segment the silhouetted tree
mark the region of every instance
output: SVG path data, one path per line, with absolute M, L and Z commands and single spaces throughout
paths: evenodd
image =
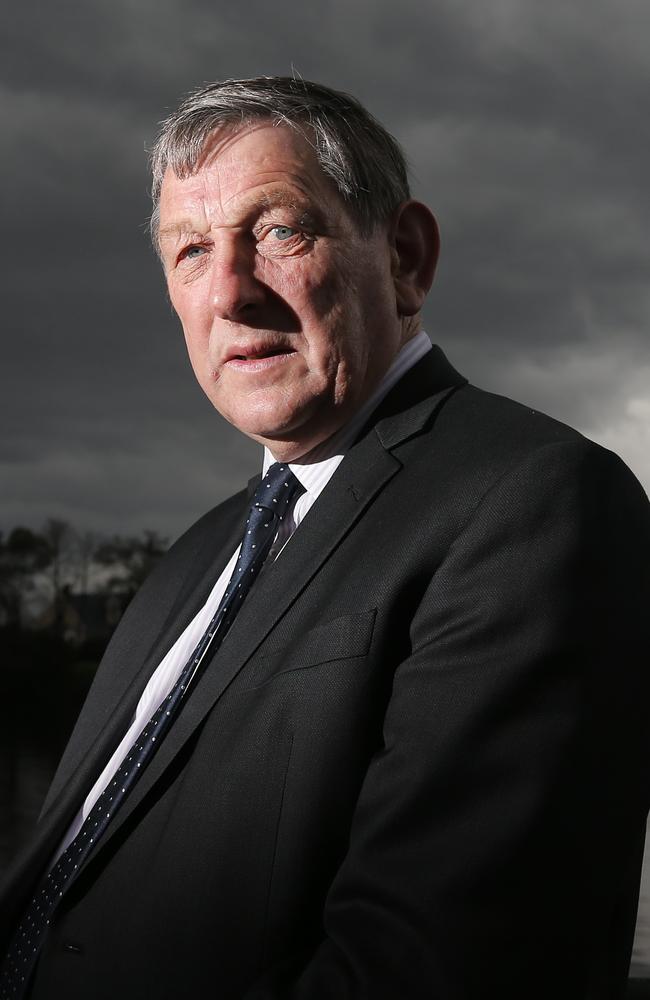
M 4 622 L 10 625 L 19 625 L 21 620 L 21 611 L 24 594 L 34 587 L 33 577 L 50 565 L 51 555 L 48 543 L 43 535 L 22 526 L 18 526 L 11 530 L 6 540 L 0 532 L 0 605 L 2 609 Z
M 84 594 L 89 593 L 91 572 L 96 560 L 97 553 L 103 542 L 97 532 L 87 531 L 82 533 L 75 533 L 74 547 L 75 563 L 75 588 L 79 593 Z
M 55 602 L 62 593 L 64 586 L 72 583 L 70 578 L 74 572 L 74 557 L 75 535 L 73 530 L 67 522 L 59 519 L 51 518 L 45 522 L 42 531 L 42 536 L 45 542 L 49 559 L 47 566 L 48 575 L 53 592 Z
M 100 565 L 113 568 L 116 572 L 107 580 L 110 588 L 134 595 L 168 547 L 168 540 L 154 531 L 146 530 L 141 537 L 132 536 L 128 537 L 115 535 L 109 540 L 98 546 L 95 555 L 95 561 Z

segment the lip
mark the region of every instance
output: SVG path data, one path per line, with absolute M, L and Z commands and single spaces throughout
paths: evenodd
M 274 353 L 269 355 L 245 358 L 243 357 L 235 357 L 231 358 L 224 363 L 223 367 L 227 369 L 245 373 L 252 373 L 266 371 L 274 367 L 286 364 L 298 352 L 292 351 L 288 352 Z
M 234 344 L 230 347 L 223 361 L 224 368 L 246 372 L 264 371 L 276 365 L 283 364 L 297 353 L 294 349 L 284 344 L 262 343 L 248 343 Z

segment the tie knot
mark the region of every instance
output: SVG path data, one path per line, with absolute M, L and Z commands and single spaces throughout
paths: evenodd
M 253 498 L 252 506 L 257 509 L 263 508 L 274 513 L 278 518 L 282 518 L 290 503 L 299 484 L 297 479 L 286 464 L 274 463 L 270 467 L 258 486 Z

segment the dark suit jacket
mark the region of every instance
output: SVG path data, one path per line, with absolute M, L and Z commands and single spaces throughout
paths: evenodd
M 142 997 L 241 1000 L 433 1000 L 607 998 L 619 997 L 629 960 L 647 805 L 650 519 L 645 494 L 620 460 L 547 416 L 468 386 L 435 349 L 393 390 L 278 559 L 265 572 L 131 797 L 60 905 L 36 975 L 33 1000 L 128 1000 Z M 153 668 L 200 607 L 239 540 L 248 503 L 245 490 L 206 515 L 178 541 L 132 603 L 104 658 L 46 802 L 35 837 L 8 880 L 3 899 L 4 934 L 14 925 L 31 886 L 123 732 Z

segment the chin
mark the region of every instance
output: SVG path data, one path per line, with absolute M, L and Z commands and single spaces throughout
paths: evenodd
M 227 421 L 243 434 L 263 443 L 274 440 L 281 440 L 291 437 L 294 422 L 289 419 L 280 419 L 276 417 L 272 419 L 267 415 L 265 420 L 264 415 L 249 412 L 233 411 L 227 412 L 217 406 L 215 407 Z
M 275 400 L 266 398 L 253 401 L 248 405 L 243 401 L 234 406 L 222 407 L 216 399 L 212 400 L 215 407 L 230 423 L 246 435 L 265 440 L 278 440 L 289 439 L 295 434 L 300 434 L 300 429 L 312 420 L 312 412 L 315 406 L 292 404 L 287 399 Z

